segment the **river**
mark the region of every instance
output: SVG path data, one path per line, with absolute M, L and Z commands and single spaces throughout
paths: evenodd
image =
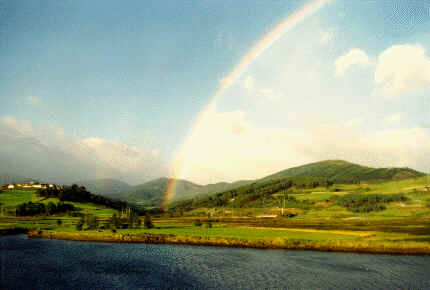
M 430 289 L 430 256 L 371 255 L 367 254 L 320 252 L 308 251 L 270 250 L 177 245 L 94 243 L 38 239 L 30 239 L 23 235 L 0 237 L 0 289 L 105 289 L 180 288 L 252 289 L 261 288 L 318 289 Z

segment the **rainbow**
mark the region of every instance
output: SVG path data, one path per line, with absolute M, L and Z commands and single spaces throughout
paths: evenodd
M 226 90 L 232 86 L 234 82 L 238 79 L 254 60 L 258 58 L 263 52 L 269 48 L 280 38 L 286 33 L 303 21 L 320 10 L 320 9 L 333 0 L 314 0 L 309 2 L 295 12 L 289 15 L 273 29 L 268 33 L 249 50 L 247 54 L 243 56 L 239 62 L 229 74 L 220 80 L 220 85 L 213 97 L 211 98 L 209 103 L 199 115 L 194 123 L 198 124 L 205 112 L 216 106 L 217 97 L 223 94 Z M 169 200 L 174 196 L 177 180 L 176 178 L 171 178 L 168 183 L 161 208 L 165 208 Z M 178 176 L 181 171 L 181 162 L 175 165 L 175 176 Z M 196 126 L 194 127 L 185 139 L 186 141 L 194 132 Z

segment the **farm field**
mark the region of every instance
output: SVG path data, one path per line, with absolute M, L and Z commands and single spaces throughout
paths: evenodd
M 430 248 L 430 220 L 429 193 L 426 189 L 427 178 L 417 178 L 415 179 L 367 185 L 336 185 L 329 189 L 323 187 L 303 190 L 293 189 L 291 193 L 297 200 L 309 202 L 314 205 L 310 209 L 284 208 L 284 212 L 293 212 L 298 214 L 292 218 L 280 217 L 282 206 L 251 208 L 240 208 L 222 207 L 193 209 L 178 216 L 176 211 L 152 216 L 154 228 L 147 229 L 142 226 L 133 228 L 112 230 L 108 229 L 77 231 L 76 226 L 80 218 L 66 214 L 48 216 L 22 217 L 14 216 L 13 212 L 17 205 L 24 202 L 42 202 L 59 201 L 54 198 L 41 198 L 33 191 L 8 190 L 0 193 L 1 214 L 0 219 L 0 229 L 19 228 L 59 233 L 73 233 L 81 237 L 111 237 L 112 234 L 138 237 L 145 234 L 158 235 L 173 235 L 179 237 L 196 237 L 212 239 L 237 239 L 250 242 L 281 240 L 307 245 L 312 244 L 314 248 L 320 246 L 325 249 L 334 243 L 352 248 L 356 245 L 361 249 L 367 247 L 388 248 L 394 248 L 398 251 L 410 251 Z M 379 194 L 387 195 L 402 193 L 408 198 L 404 201 L 388 203 L 385 210 L 365 213 L 352 212 L 334 202 L 334 197 L 344 196 L 353 193 L 358 193 L 366 195 Z M 119 214 L 116 210 L 90 203 L 70 202 L 77 208 L 79 213 L 96 215 L 101 224 L 106 224 L 113 214 Z M 202 226 L 194 226 L 196 219 L 201 220 Z M 273 214 L 268 218 L 264 218 L 265 214 Z

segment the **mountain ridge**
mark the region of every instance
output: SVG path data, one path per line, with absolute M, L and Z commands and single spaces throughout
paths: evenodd
M 335 182 L 340 183 L 373 182 L 380 180 L 397 180 L 409 178 L 420 177 L 426 175 L 425 173 L 406 167 L 386 167 L 376 168 L 362 165 L 342 160 L 324 160 L 286 169 L 262 178 L 261 180 L 292 177 L 313 177 L 328 178 Z

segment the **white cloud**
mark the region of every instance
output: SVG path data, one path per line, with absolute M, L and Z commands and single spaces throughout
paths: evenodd
M 29 123 L 25 121 L 22 121 L 18 120 L 12 116 L 4 116 L 0 118 L 0 124 L 3 124 L 3 130 L 7 131 L 10 135 L 12 132 L 19 135 L 28 134 L 32 134 L 33 130 Z
M 253 93 L 255 88 L 255 80 L 253 76 L 247 76 L 242 82 L 242 87 L 248 91 L 248 93 Z
M 36 106 L 41 104 L 41 98 L 38 96 L 27 96 L 26 98 L 26 102 L 31 105 Z
M 278 142 L 281 137 L 268 130 L 251 127 L 243 111 L 219 112 L 213 103 L 202 115 L 192 133 L 187 139 L 182 149 L 176 157 L 176 161 L 173 163 L 172 174 L 177 177 L 189 179 L 199 183 L 219 182 L 220 180 L 231 181 L 244 178 L 256 178 L 271 173 L 274 167 L 279 169 L 284 167 L 285 155 L 289 153 L 283 148 L 283 142 Z M 282 155 L 280 153 L 282 147 Z
M 345 126 L 348 127 L 358 127 L 362 124 L 364 120 L 361 118 L 354 118 L 350 120 L 345 123 Z
M 154 149 L 151 151 L 151 155 L 155 157 L 159 157 L 160 155 L 160 151 L 158 149 Z
M 33 178 L 40 178 L 50 182 L 67 183 L 96 178 L 115 178 L 134 183 L 142 182 L 149 179 L 167 175 L 166 165 L 154 154 L 157 150 L 140 146 L 129 146 L 114 140 L 108 140 L 96 137 L 81 139 L 74 137 L 66 137 L 63 129 L 52 125 L 34 128 L 24 121 L 20 121 L 13 117 L 0 117 L 0 135 L 2 142 L 0 149 L 0 172 L 14 173 Z
M 382 125 L 388 126 L 399 125 L 404 119 L 404 114 L 402 113 L 393 113 L 395 114 L 391 114 L 384 118 L 382 123 L 384 124 Z
M 354 48 L 344 55 L 343 55 L 336 59 L 335 64 L 335 75 L 338 76 L 343 76 L 348 69 L 353 66 L 358 66 L 365 67 L 370 65 L 370 61 L 368 56 L 363 50 L 356 48 Z
M 392 129 L 382 129 L 366 130 L 363 118 L 352 119 L 344 124 L 330 123 L 319 125 L 306 129 L 287 129 L 272 127 L 259 127 L 247 120 L 247 115 L 242 111 L 218 112 L 215 105 L 204 112 L 202 117 L 185 144 L 183 149 L 178 155 L 174 175 L 178 177 L 192 180 L 199 183 L 209 183 L 224 180 L 231 181 L 241 179 L 259 178 L 290 167 L 320 160 L 333 159 L 341 159 L 365 165 L 380 167 L 407 166 L 427 171 L 427 167 L 430 161 L 430 136 L 428 130 L 422 128 Z M 233 128 L 239 123 L 247 129 L 239 135 Z M 398 120 L 399 116 L 392 116 L 392 120 Z
M 248 76 L 243 80 L 241 82 L 241 87 L 246 90 L 249 96 L 253 96 L 257 97 L 259 101 L 261 101 L 275 103 L 279 102 L 281 98 L 280 94 L 272 89 L 268 88 L 257 88 L 255 78 L 252 76 Z
M 430 89 L 430 59 L 426 56 L 424 48 L 420 45 L 402 44 L 404 45 L 395 45 L 388 48 L 381 53 L 378 57 L 374 78 L 375 83 L 381 86 L 382 93 L 386 95 L 398 95 L 418 91 L 424 89 Z
M 326 44 L 332 40 L 333 40 L 335 34 L 333 30 L 329 30 L 331 31 L 321 31 L 320 40 L 321 44 Z
M 276 92 L 272 89 L 262 89 L 259 91 L 262 97 L 266 100 L 273 103 L 278 103 L 281 99 L 281 98 L 280 94 Z
M 430 136 L 428 130 L 421 128 L 399 129 L 387 129 L 364 133 L 359 128 L 353 129 L 339 125 L 330 124 L 313 129 L 307 132 L 304 142 L 294 144 L 297 152 L 315 160 L 330 159 L 343 159 L 362 164 L 379 167 L 406 166 L 416 168 L 424 171 L 428 171 L 428 165 L 430 161 Z

